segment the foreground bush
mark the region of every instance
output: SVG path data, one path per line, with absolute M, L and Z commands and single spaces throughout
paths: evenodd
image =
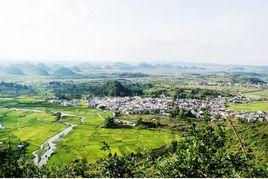
M 23 161 L 25 148 L 19 148 L 15 145 L 9 144 L 5 147 L 0 148 L 0 177 L 110 177 L 114 178 L 123 177 L 129 178 L 130 177 L 268 177 L 267 165 L 261 165 L 257 163 L 251 150 L 242 145 L 241 150 L 236 151 L 230 148 L 230 136 L 232 133 L 228 127 L 224 125 L 220 125 L 213 127 L 209 124 L 205 127 L 198 127 L 193 123 L 188 129 L 187 134 L 182 142 L 173 141 L 170 146 L 159 150 L 148 151 L 136 154 L 123 154 L 121 157 L 116 154 L 110 154 L 106 157 L 98 161 L 94 164 L 90 164 L 84 160 L 75 159 L 71 164 L 60 166 L 53 166 L 49 168 L 37 168 L 33 164 Z
M 172 157 L 169 157 L 168 160 L 159 160 L 158 169 L 160 177 L 232 177 L 254 177 L 267 176 L 267 171 L 263 170 L 263 168 L 257 165 L 254 160 L 254 157 L 251 150 L 249 149 L 246 151 L 241 150 L 237 151 L 233 151 L 229 149 L 229 139 L 228 134 L 229 128 L 220 124 L 217 128 L 213 128 L 209 126 L 204 129 L 198 129 L 195 124 L 192 124 L 187 136 L 184 141 L 177 143 L 173 149 Z

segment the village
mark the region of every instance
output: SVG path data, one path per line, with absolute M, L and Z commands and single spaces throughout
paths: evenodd
M 204 109 L 208 109 L 213 121 L 214 120 L 221 121 L 228 117 L 232 117 L 249 122 L 264 121 L 268 122 L 268 114 L 262 111 L 255 112 L 233 111 L 226 108 L 226 103 L 235 103 L 248 102 L 252 99 L 247 98 L 243 95 L 232 97 L 219 97 L 215 99 L 211 100 L 184 99 L 173 100 L 170 98 L 168 98 L 163 95 L 161 98 L 153 98 L 131 97 L 113 97 L 95 98 L 88 101 L 88 106 L 104 110 L 113 110 L 123 114 L 136 114 L 141 112 L 150 114 L 159 113 L 163 115 L 170 115 L 170 111 L 175 107 L 189 111 L 198 119 L 202 118 L 204 113 Z M 221 116 L 221 118 L 215 118 L 215 116 Z
M 250 82 L 243 83 L 239 83 L 223 82 L 192 82 L 188 84 L 192 85 L 209 86 L 227 87 L 233 87 L 240 88 L 238 87 L 249 88 L 266 89 L 268 88 L 268 83 L 248 83 Z
M 204 113 L 204 109 L 208 109 L 209 112 L 212 117 L 212 121 L 222 121 L 228 117 L 233 117 L 245 121 L 250 122 L 263 121 L 268 122 L 268 113 L 261 111 L 254 112 L 238 111 L 227 109 L 227 104 L 253 102 L 254 100 L 246 97 L 241 94 L 233 97 L 224 97 L 218 96 L 217 98 L 210 100 L 186 99 L 182 99 L 174 100 L 170 98 L 163 95 L 159 98 L 153 98 L 136 96 L 132 97 L 99 97 L 93 98 L 88 100 L 88 107 L 93 108 L 104 110 L 110 110 L 115 111 L 122 114 L 155 114 L 159 114 L 169 116 L 172 109 L 177 108 L 182 109 L 186 111 L 190 111 L 198 119 L 203 118 Z M 53 103 L 72 107 L 80 105 L 79 100 L 72 101 L 60 100 L 53 100 Z

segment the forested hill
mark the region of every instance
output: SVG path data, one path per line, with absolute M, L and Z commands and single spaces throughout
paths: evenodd
M 73 76 L 78 75 L 70 69 L 68 68 L 62 67 L 60 68 L 56 71 L 55 70 L 54 75 L 59 76 Z
M 125 96 L 132 95 L 132 93 L 131 89 L 129 89 L 122 85 L 120 82 L 116 81 L 108 81 L 100 87 L 100 95 L 109 96 Z
M 83 96 L 81 95 L 90 96 L 129 96 L 142 95 L 143 91 L 140 89 L 133 88 L 129 86 L 124 85 L 120 82 L 116 80 L 108 80 L 107 82 L 101 83 L 91 84 L 93 83 L 71 84 L 66 83 L 50 82 L 49 84 L 49 88 L 52 88 L 54 93 L 58 98 L 63 99 L 80 98 Z

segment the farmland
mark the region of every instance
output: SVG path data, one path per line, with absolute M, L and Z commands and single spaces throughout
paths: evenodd
M 43 143 L 49 137 L 54 135 L 65 128 L 66 126 L 60 123 L 55 125 L 54 118 L 52 115 L 45 113 L 34 113 L 26 111 L 19 111 L 4 109 L 0 110 L 1 121 L 4 127 L 4 129 L 0 131 L 0 139 L 2 142 L 6 142 L 10 140 L 10 138 L 12 142 L 26 142 L 29 144 L 28 151 L 28 155 L 30 158 L 31 153 Z
M 245 77 L 246 82 L 240 81 L 240 77 L 234 78 L 229 74 L 222 78 L 215 72 L 199 74 L 193 73 L 192 69 L 188 72 L 157 70 L 149 70 L 128 72 L 118 71 L 92 71 L 84 69 L 72 79 L 71 70 L 63 66 L 59 71 L 52 67 L 54 71 L 49 71 L 49 75 L 36 77 L 25 73 L 22 77 L 4 79 L 0 86 L 0 151 L 5 157 L 0 158 L 0 176 L 57 177 L 164 177 L 193 176 L 203 177 L 228 176 L 266 176 L 265 169 L 268 160 L 267 151 L 268 92 L 266 83 L 262 82 L 265 78 Z M 115 171 L 128 173 L 126 175 L 111 174 Z M 24 174 L 13 174 L 14 170 L 20 172 L 22 167 Z M 87 78 L 93 73 L 99 74 L 94 78 Z M 196 165 L 201 166 L 200 171 L 195 169 Z M 194 171 L 193 175 L 187 171 Z
M 40 145 L 44 143 L 47 139 L 68 127 L 65 123 L 77 124 L 80 120 L 79 116 L 83 116 L 84 118 L 83 122 L 74 128 L 72 132 L 59 141 L 58 140 L 56 153 L 52 155 L 49 164 L 62 164 L 70 162 L 74 157 L 87 159 L 88 162 L 93 162 L 102 157 L 106 156 L 109 152 L 116 153 L 120 155 L 124 152 L 136 152 L 147 149 L 151 149 L 161 147 L 171 142 L 176 136 L 168 131 L 143 129 L 121 128 L 123 129 L 108 129 L 102 128 L 104 120 L 110 113 L 88 108 L 84 106 L 76 107 L 73 108 L 53 105 L 44 103 L 39 99 L 23 97 L 16 98 L 2 98 L 1 101 L 0 120 L 4 127 L 4 129 L 0 131 L 0 142 L 7 142 L 11 139 L 14 142 L 26 142 L 30 145 L 27 148 L 27 156 L 29 160 L 33 157 L 32 152 L 38 149 Z M 60 112 L 76 116 L 63 116 L 60 122 L 56 122 L 54 112 Z M 102 142 L 108 142 L 110 146 L 110 150 L 105 151 L 101 150 Z
M 250 97 L 260 98 L 264 98 L 268 99 L 268 89 L 260 89 L 258 90 L 251 90 L 245 91 L 245 94 Z
M 233 104 L 228 107 L 228 108 L 232 110 L 243 111 L 253 111 L 251 112 L 258 111 L 263 111 L 268 112 L 268 101 L 258 101 L 254 102 L 248 103 L 237 104 Z
M 56 154 L 52 156 L 49 164 L 62 164 L 71 162 L 74 156 L 81 159 L 86 159 L 90 162 L 94 162 L 99 158 L 107 156 L 109 152 L 116 153 L 120 155 L 125 152 L 127 153 L 134 152 L 142 151 L 144 149 L 151 149 L 161 147 L 171 142 L 175 137 L 174 135 L 168 132 L 162 131 L 145 130 L 131 129 L 106 129 L 100 128 L 99 130 L 97 126 L 92 125 L 92 128 L 88 127 L 82 126 L 77 127 L 70 135 L 59 142 L 59 147 Z M 104 151 L 101 150 L 101 142 L 108 142 L 110 146 L 110 150 Z

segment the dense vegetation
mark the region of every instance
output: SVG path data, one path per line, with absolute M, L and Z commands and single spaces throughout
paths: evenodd
M 161 97 L 161 95 L 163 95 L 171 97 L 174 99 L 211 99 L 216 98 L 219 96 L 232 96 L 232 94 L 227 90 L 219 90 L 202 88 L 198 88 L 182 87 L 158 87 L 151 87 L 151 89 L 149 90 L 147 90 L 148 95 L 154 97 Z
M 215 98 L 219 96 L 227 96 L 231 95 L 229 93 L 225 91 L 213 90 L 209 89 L 193 88 L 180 88 L 178 89 L 177 89 L 174 95 L 174 99 L 207 99 L 211 99 Z
M 33 90 L 31 86 L 29 86 L 25 85 L 16 83 L 0 82 L 0 96 L 5 97 L 14 97 L 20 95 L 28 94 L 29 95 L 35 95 L 36 93 L 34 89 Z
M 123 85 L 123 84 L 116 80 L 110 80 L 103 83 L 98 83 L 92 84 L 94 83 L 85 84 L 87 83 L 79 84 L 60 83 L 58 82 L 50 82 L 50 87 L 52 87 L 53 91 L 58 98 L 63 99 L 73 99 L 71 98 L 81 99 L 82 95 L 87 96 L 127 96 L 142 95 L 143 91 L 142 90 Z
M 241 76 L 243 77 L 239 76 L 238 76 L 231 78 L 232 83 L 244 83 L 259 84 L 264 84 L 265 82 L 265 81 L 259 78 L 255 77 L 247 77 Z

